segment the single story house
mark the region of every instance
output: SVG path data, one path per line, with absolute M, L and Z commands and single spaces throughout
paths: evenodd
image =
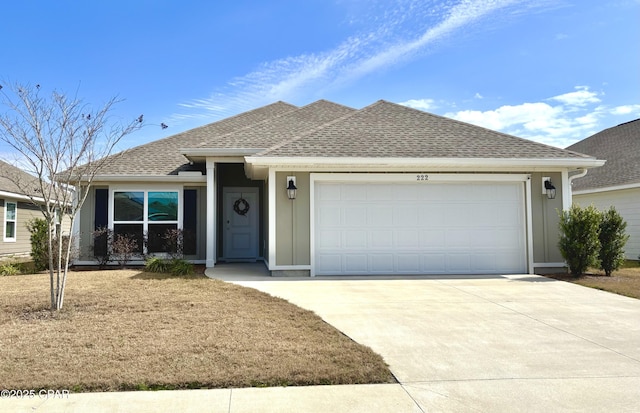
M 0 161 L 0 217 L 2 221 L 2 236 L 0 240 L 0 259 L 12 257 L 28 257 L 31 252 L 30 234 L 27 228 L 27 223 L 35 218 L 43 218 L 39 206 L 33 203 L 31 196 L 37 202 L 45 202 L 38 195 L 36 178 L 20 169 L 8 163 Z M 25 186 L 33 189 L 29 194 L 23 190 Z M 34 185 L 28 185 L 31 181 Z M 20 183 L 26 185 L 18 185 Z
M 161 253 L 160 234 L 181 227 L 185 232 L 185 258 L 212 268 L 219 262 L 263 260 L 273 275 L 481 274 L 545 272 L 565 267 L 558 247 L 558 210 L 571 206 L 570 173 L 605 164 L 595 157 L 537 143 L 382 100 L 358 110 L 321 99 L 304 107 L 278 102 L 113 155 L 95 180 L 93 189 L 76 221 L 82 255 L 78 264 L 95 263 L 91 255 L 92 231 L 103 226 L 141 240 L 147 234 L 146 253 Z
M 573 202 L 585 206 L 592 204 L 602 210 L 607 209 L 613 205 L 627 223 L 627 232 L 630 236 L 625 249 L 626 259 L 638 260 L 640 251 L 640 118 L 604 130 L 568 147 L 568 150 L 577 151 L 607 160 L 604 166 L 590 171 L 583 177 L 573 180 Z

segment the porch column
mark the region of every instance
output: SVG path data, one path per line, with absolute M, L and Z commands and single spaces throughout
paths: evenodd
M 206 235 L 206 267 L 210 268 L 214 267 L 216 260 L 216 192 L 215 167 L 215 163 L 213 160 L 207 159 L 206 163 L 207 201 Z

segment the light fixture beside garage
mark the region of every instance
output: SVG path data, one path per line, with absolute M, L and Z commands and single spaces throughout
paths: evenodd
M 296 176 L 287 176 L 287 195 L 290 200 L 294 200 L 296 197 L 297 192 L 297 188 L 295 184 L 296 180 Z
M 543 193 L 546 194 L 548 199 L 555 199 L 556 195 L 556 189 L 554 185 L 552 184 L 551 179 L 550 177 L 543 177 Z

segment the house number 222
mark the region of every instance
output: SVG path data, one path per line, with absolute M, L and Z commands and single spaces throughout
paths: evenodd
M 417 177 L 417 181 L 425 181 L 429 180 L 429 176 L 426 174 L 418 174 Z

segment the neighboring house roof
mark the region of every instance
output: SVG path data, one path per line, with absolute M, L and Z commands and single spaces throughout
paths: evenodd
M 10 193 L 19 196 L 19 197 L 29 195 L 36 197 L 41 197 L 41 192 L 39 188 L 39 182 L 37 178 L 10 164 L 0 160 L 0 192 Z
M 586 176 L 573 181 L 573 191 L 598 189 L 637 184 L 640 184 L 640 118 L 604 130 L 568 147 L 567 150 L 578 151 L 602 159 L 607 159 L 606 164 L 602 167 L 590 170 Z
M 355 158 L 380 163 L 385 158 L 394 158 L 396 162 L 410 158 L 426 166 L 426 160 L 437 160 L 431 166 L 438 167 L 437 162 L 451 166 L 450 158 L 470 163 L 486 162 L 486 168 L 496 168 L 499 163 L 505 170 L 516 165 L 523 170 L 539 167 L 590 167 L 601 165 L 594 157 L 542 144 L 381 100 L 362 109 L 358 110 L 324 100 L 320 100 L 300 108 L 282 101 L 134 148 L 112 156 L 108 159 L 100 173 L 104 180 L 120 176 L 156 176 L 175 175 L 179 172 L 199 168 L 188 161 L 202 162 L 206 157 L 227 156 L 241 157 L 253 167 L 262 167 L 273 162 L 296 159 L 301 162 L 308 158 L 331 160 L 338 159 L 341 164 Z

